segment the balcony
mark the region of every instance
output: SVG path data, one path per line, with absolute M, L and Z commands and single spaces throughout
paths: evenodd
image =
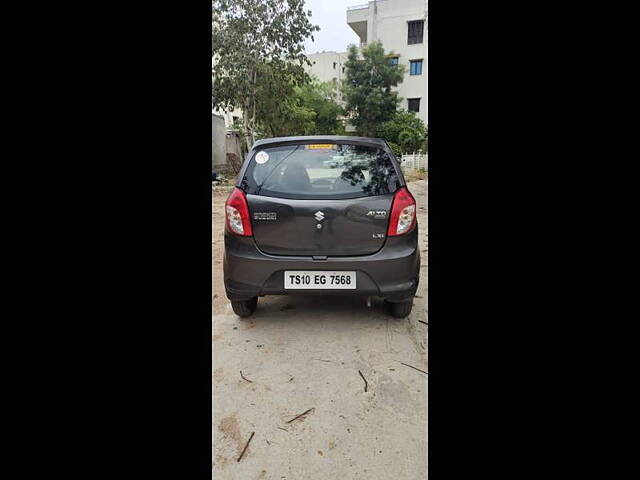
M 360 43 L 367 43 L 367 23 L 369 19 L 369 4 L 364 4 L 347 8 L 347 23 L 358 36 L 360 39 Z

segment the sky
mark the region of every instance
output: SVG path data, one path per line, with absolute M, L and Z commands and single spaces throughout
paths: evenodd
M 312 14 L 311 19 L 312 24 L 320 25 L 320 31 L 314 33 L 315 42 L 312 42 L 310 38 L 305 42 L 305 52 L 308 54 L 324 51 L 331 51 L 344 52 L 349 44 L 359 44 L 359 38 L 346 23 L 346 10 L 348 6 L 368 4 L 368 0 L 306 0 L 305 5 L 305 10 L 311 10 Z

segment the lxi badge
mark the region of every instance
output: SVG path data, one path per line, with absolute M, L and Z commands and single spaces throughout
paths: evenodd
M 277 218 L 277 213 L 275 212 L 255 212 L 254 215 L 254 220 L 276 220 Z

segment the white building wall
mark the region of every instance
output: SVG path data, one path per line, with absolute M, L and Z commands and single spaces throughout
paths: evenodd
M 226 129 L 229 130 L 232 128 L 234 121 L 234 117 L 242 121 L 242 110 L 238 109 L 231 110 L 227 112 L 220 110 L 212 109 L 212 114 L 217 115 L 224 118 Z
M 407 98 L 420 98 L 420 110 L 418 115 L 427 125 L 427 0 L 377 0 L 361 6 L 351 7 L 347 10 L 347 22 L 359 36 L 362 44 L 380 41 L 386 51 L 392 51 L 399 56 L 399 64 L 405 65 L 405 74 L 403 82 L 398 86 L 397 90 L 402 99 L 400 108 L 408 110 Z M 413 20 L 425 20 L 423 35 L 423 43 L 408 45 L 408 22 Z M 422 75 L 410 75 L 410 60 L 423 60 Z
M 212 165 L 215 166 L 226 165 L 226 143 L 225 124 L 224 119 L 220 116 L 212 113 Z
M 345 75 L 345 66 L 348 56 L 346 52 L 338 52 L 331 51 L 327 52 L 320 52 L 306 55 L 312 64 L 312 67 L 304 66 L 307 73 L 318 78 L 322 82 L 332 82 L 336 83 L 336 90 L 338 101 L 342 102 L 342 96 L 340 90 L 341 82 Z
M 313 65 L 310 67 L 306 66 L 305 69 L 309 74 L 314 75 L 324 82 L 329 82 L 335 79 L 339 83 L 344 76 L 343 68 L 347 60 L 347 53 L 341 53 L 330 51 L 328 52 L 324 52 L 314 53 L 307 56 Z

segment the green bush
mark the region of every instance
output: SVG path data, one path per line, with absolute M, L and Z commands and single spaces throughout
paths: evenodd
M 389 146 L 393 152 L 396 157 L 397 157 L 399 161 L 403 153 L 403 150 L 401 146 L 395 143 L 388 141 Z
M 391 120 L 383 124 L 379 131 L 379 136 L 386 139 L 388 143 L 396 144 L 400 149 L 401 153 L 413 153 L 422 150 L 426 151 L 427 137 L 427 130 L 421 119 L 416 116 L 414 112 L 401 111 L 397 111 Z

